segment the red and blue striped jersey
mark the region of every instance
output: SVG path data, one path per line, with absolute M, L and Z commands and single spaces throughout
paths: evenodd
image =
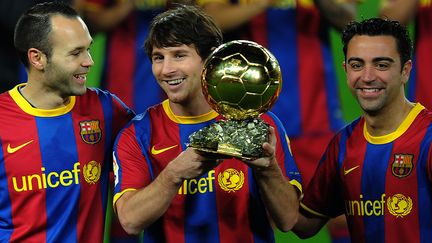
M 266 213 L 265 207 L 261 200 L 258 186 L 249 167 L 244 163 L 235 159 L 230 159 L 223 162 L 215 168 L 198 178 L 185 180 L 165 214 L 148 228 L 144 229 L 144 242 L 148 243 L 173 242 L 177 243 L 206 242 L 274 242 L 274 234 Z M 166 166 L 184 150 L 189 142 L 188 138 L 190 134 L 220 119 L 219 115 L 213 111 L 198 117 L 181 117 L 173 115 L 167 100 L 162 103 L 149 109 L 146 113 L 137 116 L 118 136 L 114 149 L 114 158 L 115 188 L 114 203 L 125 191 L 140 189 L 150 184 Z M 290 180 L 293 185 L 300 187 L 300 175 L 294 162 L 290 151 L 288 138 L 281 123 L 273 113 L 267 113 L 261 116 L 266 122 L 275 128 L 278 141 L 277 148 L 277 158 L 282 171 Z
M 151 1 L 135 1 L 136 9 L 128 17 L 112 30 L 107 33 L 107 39 L 105 55 L 105 62 L 101 87 L 106 89 L 115 94 L 127 105 L 138 113 L 144 112 L 150 106 L 160 103 L 166 96 L 154 78 L 152 72 L 150 60 L 144 50 L 144 41 L 147 36 L 151 20 L 158 14 L 166 10 L 167 0 L 153 0 Z M 90 9 L 101 8 L 109 8 L 115 4 L 119 4 L 120 0 L 84 0 L 87 2 L 86 7 Z
M 319 11 L 310 0 L 296 0 L 292 1 L 277 1 L 276 5 L 269 8 L 263 13 L 251 19 L 248 23 L 233 31 L 224 33 L 224 41 L 235 39 L 246 39 L 254 41 L 266 47 L 277 59 L 281 68 L 283 83 L 281 93 L 272 110 L 281 120 L 289 136 L 294 137 L 300 136 L 306 133 L 311 134 L 334 132 L 338 131 L 343 126 L 342 113 L 340 108 L 336 74 L 329 38 L 329 27 L 320 15 Z M 248 4 L 249 0 L 198 0 L 199 4 L 203 5 L 209 2 L 226 2 L 230 4 Z
M 0 242 L 103 242 L 103 236 L 109 180 L 109 173 L 112 169 L 112 147 L 117 133 L 133 116 L 133 112 L 114 96 L 109 93 L 96 89 L 90 89 L 82 96 L 71 97 L 69 104 L 61 108 L 50 110 L 35 109 L 22 97 L 18 90 L 22 84 L 13 89 L 0 95 L 0 212 Z
M 423 243 L 432 240 L 432 192 L 431 188 L 432 178 L 432 114 L 421 105 L 417 103 L 403 122 L 394 132 L 387 135 L 376 137 L 369 134 L 365 126 L 365 118 L 360 118 L 347 126 L 338 133 L 329 145 L 325 154 L 309 186 L 306 190 L 302 204 L 302 208 L 305 212 L 323 216 L 332 217 L 345 214 L 348 222 L 352 242 L 386 242 L 390 243 L 401 242 Z
M 415 48 L 413 69 L 411 73 L 411 77 L 408 83 L 408 98 L 420 102 L 431 111 L 432 108 L 432 98 L 429 91 L 432 90 L 432 86 L 431 82 L 432 76 L 432 34 L 432 2 L 429 0 L 419 0 L 419 5 L 417 11 L 415 26 Z

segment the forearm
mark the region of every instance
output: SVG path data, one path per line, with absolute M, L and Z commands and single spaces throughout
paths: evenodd
M 112 7 L 104 9 L 85 9 L 84 14 L 84 18 L 91 28 L 92 32 L 98 32 L 109 31 L 113 29 L 119 25 L 123 21 L 124 21 L 135 8 L 135 7 L 132 1 L 124 1 Z
M 380 17 L 386 18 L 399 21 L 400 22 L 405 25 L 409 24 L 410 21 L 412 21 L 415 15 L 417 7 L 418 1 L 419 0 L 382 0 L 381 2 L 380 13 L 379 12 Z
M 268 212 L 275 224 L 280 230 L 285 232 L 291 230 L 291 229 L 297 221 L 299 205 L 299 193 L 289 182 L 280 169 L 275 159 L 268 168 L 255 168 L 254 171 L 264 203 Z
M 117 212 L 120 222 L 125 230 L 130 234 L 137 234 L 160 218 L 167 210 L 181 185 L 181 180 L 169 174 L 169 170 L 164 169 L 151 184 L 144 188 L 134 192 L 125 193 L 116 203 Z
M 321 218 L 315 217 L 317 218 L 309 218 L 300 213 L 299 213 L 297 222 L 293 228 L 292 230 L 299 238 L 304 239 L 309 238 L 313 236 L 318 233 L 321 228 L 327 223 L 328 219 Z
M 338 30 L 342 30 L 349 22 L 356 19 L 356 4 L 357 4 L 355 0 L 347 1 L 342 2 L 344 3 L 339 3 L 335 0 L 314 0 L 315 5 L 319 9 L 320 13 L 334 28 Z
M 203 6 L 203 8 L 209 15 L 213 17 L 218 26 L 224 31 L 228 31 L 236 28 L 248 22 L 255 16 L 263 12 L 267 8 L 265 3 L 258 3 L 242 5 L 231 5 L 219 3 L 208 3 Z

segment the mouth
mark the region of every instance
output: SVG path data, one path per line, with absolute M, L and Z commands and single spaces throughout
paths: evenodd
M 165 82 L 169 85 L 178 85 L 184 81 L 186 79 L 184 78 L 179 78 L 177 79 L 167 80 L 163 81 Z
M 381 91 L 379 90 L 383 90 L 380 88 L 361 88 L 357 89 L 365 93 L 375 93 Z
M 79 81 L 79 83 L 83 84 L 85 83 L 87 78 L 87 74 L 77 74 L 73 75 L 74 77 L 75 78 Z

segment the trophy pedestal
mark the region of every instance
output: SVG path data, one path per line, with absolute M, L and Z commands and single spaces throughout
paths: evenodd
M 216 155 L 220 155 L 242 159 L 247 160 L 252 160 L 263 156 L 262 144 L 268 141 L 268 129 L 269 125 L 259 118 L 251 118 L 253 119 L 239 120 L 220 120 L 194 133 L 189 136 L 190 143 L 189 146 L 206 153 L 211 153 Z

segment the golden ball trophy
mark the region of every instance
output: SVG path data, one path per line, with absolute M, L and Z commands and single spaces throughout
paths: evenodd
M 275 57 L 264 47 L 252 41 L 236 40 L 223 44 L 215 49 L 205 61 L 202 76 L 202 90 L 208 102 L 212 108 L 225 118 L 188 136 L 190 140 L 189 146 L 193 147 L 200 151 L 248 160 L 261 157 L 263 152 L 262 144 L 268 140 L 268 125 L 259 116 L 270 109 L 278 98 L 282 85 L 282 78 L 279 64 Z

